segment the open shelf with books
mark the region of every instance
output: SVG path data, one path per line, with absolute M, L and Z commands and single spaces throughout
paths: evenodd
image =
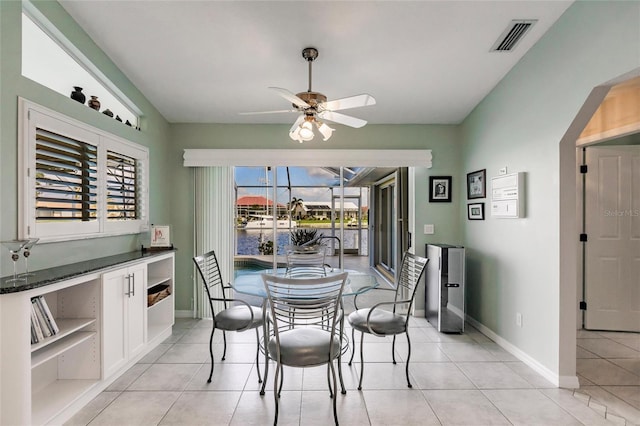
M 46 422 L 84 393 L 87 389 L 101 380 L 100 338 L 101 298 L 101 280 L 97 277 L 91 277 L 86 280 L 61 288 L 41 289 L 48 292 L 31 297 L 32 314 L 31 319 L 32 331 L 36 322 L 46 335 L 36 337 L 36 342 L 31 344 L 31 372 L 32 420 L 35 425 Z

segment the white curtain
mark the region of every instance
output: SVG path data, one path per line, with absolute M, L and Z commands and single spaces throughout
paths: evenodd
M 224 283 L 232 282 L 234 255 L 234 236 L 233 231 L 234 209 L 233 178 L 233 167 L 194 167 L 195 202 L 194 209 L 194 253 L 200 255 L 212 250 L 215 251 Z M 194 295 L 196 295 L 196 316 L 202 318 L 210 318 L 211 314 L 205 291 L 194 265 Z M 215 310 L 220 310 L 223 306 L 214 306 Z M 222 295 L 221 294 L 211 296 L 218 297 Z

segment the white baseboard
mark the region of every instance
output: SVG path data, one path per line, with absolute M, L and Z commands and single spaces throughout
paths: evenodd
M 195 312 L 191 310 L 176 310 L 174 313 L 175 318 L 195 318 Z
M 492 330 L 480 323 L 470 316 L 466 315 L 466 321 L 492 340 L 501 347 L 524 363 L 535 371 L 540 374 L 556 386 L 564 388 L 579 388 L 579 384 L 577 376 L 560 376 L 543 365 L 523 351 L 505 339 L 498 335 Z

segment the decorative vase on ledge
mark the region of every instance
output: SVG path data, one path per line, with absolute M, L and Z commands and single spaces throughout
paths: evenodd
M 74 86 L 74 91 L 70 93 L 70 98 L 79 102 L 83 104 L 85 103 L 86 97 L 84 93 L 82 93 L 82 87 Z
M 96 96 L 91 95 L 91 99 L 88 102 L 88 106 L 93 109 L 99 111 L 101 105 L 100 102 Z

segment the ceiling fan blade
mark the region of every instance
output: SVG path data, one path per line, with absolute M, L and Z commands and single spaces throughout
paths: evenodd
M 287 89 L 280 88 L 274 87 L 268 87 L 277 92 L 281 96 L 295 105 L 301 108 L 309 108 L 310 106 L 308 103 L 298 97 Z
M 348 109 L 352 108 L 368 106 L 376 104 L 375 98 L 368 94 L 362 94 L 349 97 L 328 101 L 321 104 L 321 109 L 332 111 Z
M 237 113 L 240 115 L 259 115 L 263 114 L 284 113 L 297 112 L 299 111 L 293 109 L 289 109 L 287 110 L 281 110 L 265 111 L 247 112 L 243 112 Z
M 317 114 L 320 118 L 330 121 L 345 125 L 356 128 L 360 128 L 367 124 L 367 121 L 335 112 L 329 111 L 324 111 Z

